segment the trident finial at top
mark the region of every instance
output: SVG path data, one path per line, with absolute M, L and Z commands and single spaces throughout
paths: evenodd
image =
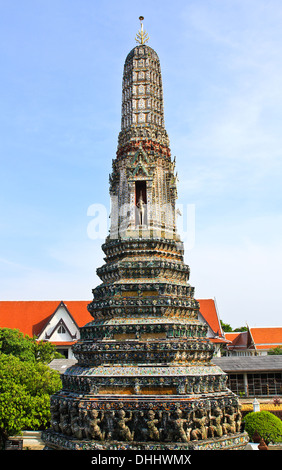
M 138 31 L 137 35 L 136 35 L 135 39 L 137 43 L 142 44 L 146 43 L 149 39 L 149 37 L 145 30 L 144 32 L 143 29 L 143 25 L 142 20 L 143 22 L 144 18 L 145 17 L 141 16 L 139 18 L 141 25 L 141 31 Z

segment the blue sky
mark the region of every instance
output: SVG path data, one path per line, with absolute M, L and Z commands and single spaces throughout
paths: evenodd
M 163 78 L 165 119 L 172 153 L 176 158 L 179 181 L 179 205 L 195 207 L 195 240 L 192 244 L 184 238 L 186 245 L 185 259 L 191 269 L 191 284 L 195 286 L 195 298 L 216 298 L 221 319 L 235 328 L 246 324 L 260 326 L 281 325 L 282 214 L 281 210 L 282 142 L 282 4 L 280 0 L 145 0 L 141 3 L 129 1 L 67 0 L 15 0 L 8 2 L 0 1 L 0 104 L 0 154 L 1 158 L 0 189 L 0 296 L 1 300 L 92 299 L 91 289 L 99 282 L 94 271 L 103 264 L 102 239 L 90 239 L 88 229 L 91 218 L 90 206 L 94 204 L 109 206 L 108 179 L 120 129 L 122 73 L 125 57 L 134 46 L 140 15 L 145 17 L 144 26 L 150 37 L 149 45 L 159 54 Z

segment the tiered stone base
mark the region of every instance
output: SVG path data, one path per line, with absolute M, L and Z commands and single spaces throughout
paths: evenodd
M 117 396 L 81 395 L 62 391 L 52 397 L 51 404 L 52 412 L 51 429 L 43 432 L 42 437 L 47 449 L 82 450 L 176 450 L 187 449 L 202 450 L 239 449 L 244 447 L 248 441 L 247 435 L 241 432 L 241 416 L 238 398 L 228 389 L 224 392 L 219 392 L 211 394 L 187 395 L 163 396 L 157 395 L 137 396 L 121 395 Z
M 128 442 L 114 441 L 104 442 L 91 440 L 87 439 L 81 440 L 64 436 L 51 430 L 42 431 L 42 438 L 45 442 L 45 446 L 44 450 L 90 450 L 97 451 L 110 450 L 114 451 L 119 450 L 142 450 L 155 451 L 178 450 L 182 451 L 189 450 L 243 450 L 248 442 L 248 437 L 246 433 L 238 433 L 220 438 L 214 438 L 201 441 L 190 441 L 189 443 L 175 442 L 168 443 L 166 442 Z

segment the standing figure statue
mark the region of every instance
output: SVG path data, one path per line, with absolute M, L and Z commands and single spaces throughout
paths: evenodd
M 138 209 L 138 219 L 139 225 L 143 225 L 144 224 L 145 206 L 144 202 L 142 198 L 142 195 L 140 195 L 140 197 L 136 205 Z

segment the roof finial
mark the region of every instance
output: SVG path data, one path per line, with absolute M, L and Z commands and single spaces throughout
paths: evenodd
M 139 18 L 141 25 L 141 31 L 138 31 L 137 35 L 136 35 L 135 39 L 137 43 L 142 44 L 146 43 L 149 39 L 149 37 L 145 30 L 144 32 L 143 29 L 143 25 L 142 20 L 143 22 L 144 18 L 145 17 L 141 16 Z

